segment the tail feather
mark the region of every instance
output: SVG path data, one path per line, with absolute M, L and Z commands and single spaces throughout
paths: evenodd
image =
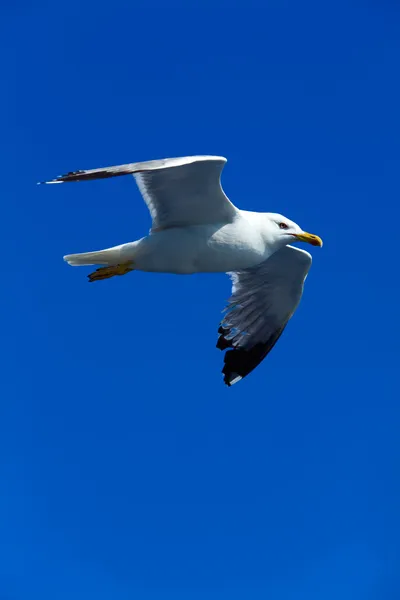
M 98 251 L 67 255 L 63 257 L 68 264 L 72 266 L 104 265 L 115 265 L 119 263 L 120 257 L 120 251 L 121 245 L 116 247 Z

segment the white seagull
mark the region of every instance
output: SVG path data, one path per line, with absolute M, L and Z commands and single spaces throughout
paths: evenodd
M 311 265 L 311 255 L 307 252 L 291 246 L 290 242 L 303 241 L 315 246 L 322 246 L 322 238 L 305 232 L 295 223 L 279 214 L 252 212 L 238 209 L 229 200 L 222 189 L 220 179 L 226 158 L 217 156 L 193 156 L 149 161 L 97 169 L 75 171 L 43 183 L 52 184 L 106 178 L 130 174 L 134 177 L 152 218 L 152 226 L 148 235 L 135 241 L 99 251 L 68 255 L 63 258 L 71 266 L 104 265 L 88 276 L 91 282 L 122 275 L 134 270 L 183 274 L 202 272 L 227 272 L 233 281 L 232 293 L 219 328 L 218 349 L 227 350 L 224 359 L 224 381 L 229 387 L 249 374 L 266 356 L 278 340 L 297 307 L 303 292 L 303 285 Z

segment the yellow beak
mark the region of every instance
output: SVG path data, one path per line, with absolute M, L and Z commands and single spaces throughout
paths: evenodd
M 322 239 L 318 236 L 305 232 L 304 232 L 300 234 L 294 234 L 295 239 L 299 241 L 306 242 L 314 246 L 317 246 L 322 247 L 323 245 Z

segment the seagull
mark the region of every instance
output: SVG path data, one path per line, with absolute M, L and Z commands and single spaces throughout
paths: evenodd
M 308 252 L 292 246 L 290 242 L 306 242 L 314 246 L 322 246 L 322 238 L 304 231 L 294 222 L 279 214 L 254 212 L 238 209 L 226 196 L 221 185 L 221 174 L 227 160 L 223 157 L 206 155 L 154 160 L 96 169 L 74 171 L 42 183 L 57 184 L 132 175 L 151 215 L 152 225 L 148 235 L 138 240 L 99 251 L 65 255 L 64 260 L 71 266 L 101 265 L 87 277 L 92 282 L 124 275 L 134 270 L 180 274 L 190 274 L 202 272 L 224 272 L 232 278 L 232 290 L 218 332 L 217 348 L 225 352 L 222 372 L 226 386 L 231 386 L 245 377 L 259 365 L 275 345 L 295 311 L 302 297 L 304 282 L 311 266 L 312 258 Z

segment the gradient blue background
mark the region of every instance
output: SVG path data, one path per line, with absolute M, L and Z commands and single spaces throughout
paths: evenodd
M 0 10 L 1 80 L 1 309 L 2 314 L 0 436 L 0 600 L 256 599 L 291 600 L 396 600 L 400 597 L 399 304 L 398 264 L 400 171 L 400 9 L 394 1 L 250 1 L 239 3 L 217 0 L 153 2 L 2 2 Z M 132 178 L 40 188 L 35 182 L 70 170 L 204 152 L 228 157 L 222 185 L 235 203 L 245 209 L 282 212 L 325 240 L 324 249 L 313 249 L 314 261 L 301 306 L 271 355 L 251 376 L 230 390 L 221 383 L 222 354 L 215 346 L 220 315 L 231 285 L 224 275 L 173 276 L 136 273 L 90 286 L 85 279 L 89 269 L 72 269 L 62 262 L 63 254 L 103 248 L 145 235 L 151 221 Z

